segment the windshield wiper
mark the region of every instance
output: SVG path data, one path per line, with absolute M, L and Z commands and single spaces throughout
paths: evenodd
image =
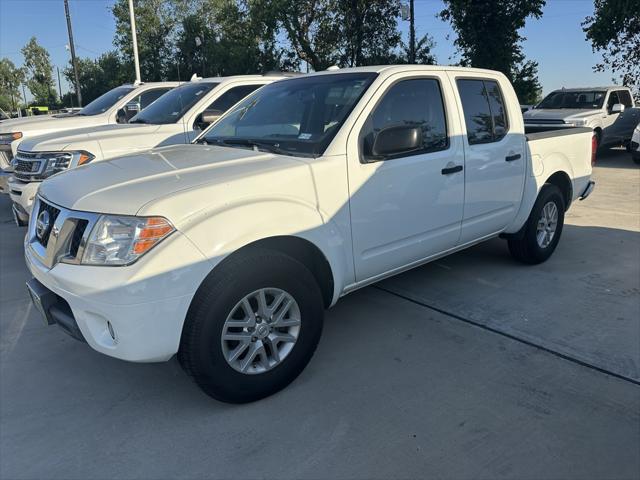
M 149 124 L 149 122 L 143 119 L 136 119 L 138 120 L 127 122 L 130 124 Z
M 233 146 L 235 145 L 240 146 L 253 147 L 257 149 L 265 150 L 271 153 L 286 155 L 291 155 L 291 152 L 285 150 L 279 147 L 279 144 L 244 138 L 231 138 L 229 139 L 215 139 L 212 141 L 219 145 L 228 146 Z

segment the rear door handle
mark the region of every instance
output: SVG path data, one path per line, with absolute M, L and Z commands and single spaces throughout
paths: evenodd
M 461 165 L 458 165 L 450 167 L 444 168 L 441 171 L 442 174 L 445 175 L 451 174 L 459 172 L 463 170 L 463 166 Z
M 505 160 L 508 162 L 514 161 L 519 159 L 521 158 L 521 154 L 513 154 L 515 155 L 510 155 L 505 157 Z

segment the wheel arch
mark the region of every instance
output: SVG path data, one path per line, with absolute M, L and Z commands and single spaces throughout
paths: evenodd
M 310 270 L 317 282 L 322 294 L 325 307 L 329 307 L 332 303 L 334 297 L 335 285 L 333 271 L 328 260 L 320 248 L 310 241 L 303 238 L 291 235 L 278 235 L 257 240 L 246 245 L 229 256 L 228 258 L 240 255 L 251 249 L 262 248 L 279 252 L 292 257 L 304 265 Z
M 557 186 L 561 190 L 565 203 L 565 211 L 567 211 L 571 204 L 573 196 L 573 185 L 571 180 L 569 176 L 566 172 L 562 171 L 557 171 L 547 178 L 545 182 Z

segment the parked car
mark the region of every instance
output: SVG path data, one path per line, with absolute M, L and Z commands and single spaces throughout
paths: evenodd
M 281 75 L 237 76 L 201 79 L 186 83 L 166 93 L 148 107 L 133 117 L 128 124 L 113 124 L 34 137 L 21 142 L 15 157 L 15 170 L 7 185 L 13 203 L 14 217 L 19 225 L 26 225 L 38 187 L 43 180 L 59 172 L 81 165 L 146 150 L 158 146 L 190 142 L 208 125 L 236 103 L 259 87 L 286 77 Z
M 640 124 L 638 124 L 634 130 L 632 138 L 628 146 L 629 151 L 631 154 L 632 158 L 635 163 L 640 164 Z
M 153 82 L 128 85 L 117 87 L 107 92 L 87 105 L 79 112 L 75 114 L 64 113 L 55 115 L 41 115 L 7 120 L 0 123 L 0 192 L 7 193 L 7 182 L 13 171 L 12 161 L 20 143 L 35 136 L 46 134 L 58 134 L 67 130 L 119 123 L 125 123 L 139 111 L 150 104 L 163 94 L 178 85 L 180 82 Z
M 357 68 L 324 72 L 278 81 L 258 90 L 230 110 L 191 144 L 170 146 L 72 169 L 42 183 L 25 240 L 25 259 L 34 278 L 27 283 L 34 302 L 48 324 L 57 324 L 98 351 L 120 359 L 141 362 L 166 361 L 177 353 L 182 366 L 209 395 L 227 402 L 249 402 L 269 395 L 288 385 L 308 364 L 321 335 L 324 309 L 336 303 L 341 296 L 384 278 L 500 235 L 506 239 L 513 257 L 530 265 L 548 260 L 560 240 L 565 212 L 574 200 L 587 197 L 592 190 L 593 131 L 585 127 L 526 135 L 515 91 L 500 72 L 465 68 L 405 65 Z
M 543 99 L 536 107 L 525 112 L 524 117 L 525 124 L 530 131 L 538 128 L 547 129 L 551 127 L 556 128 L 587 127 L 594 130 L 599 147 L 604 147 L 625 144 L 631 137 L 634 127 L 640 120 L 640 109 L 636 107 L 630 89 L 617 86 L 608 87 L 582 88 L 556 90 Z

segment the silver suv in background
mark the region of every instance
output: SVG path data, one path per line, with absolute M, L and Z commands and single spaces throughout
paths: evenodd
M 640 109 L 635 104 L 629 88 L 616 86 L 609 87 L 577 88 L 556 90 L 547 95 L 537 106 L 524 112 L 524 121 L 528 131 L 533 131 L 537 128 L 544 129 L 551 127 L 559 128 L 588 127 L 593 129 L 599 146 L 612 146 L 626 144 L 631 138 L 635 127 L 640 121 Z

